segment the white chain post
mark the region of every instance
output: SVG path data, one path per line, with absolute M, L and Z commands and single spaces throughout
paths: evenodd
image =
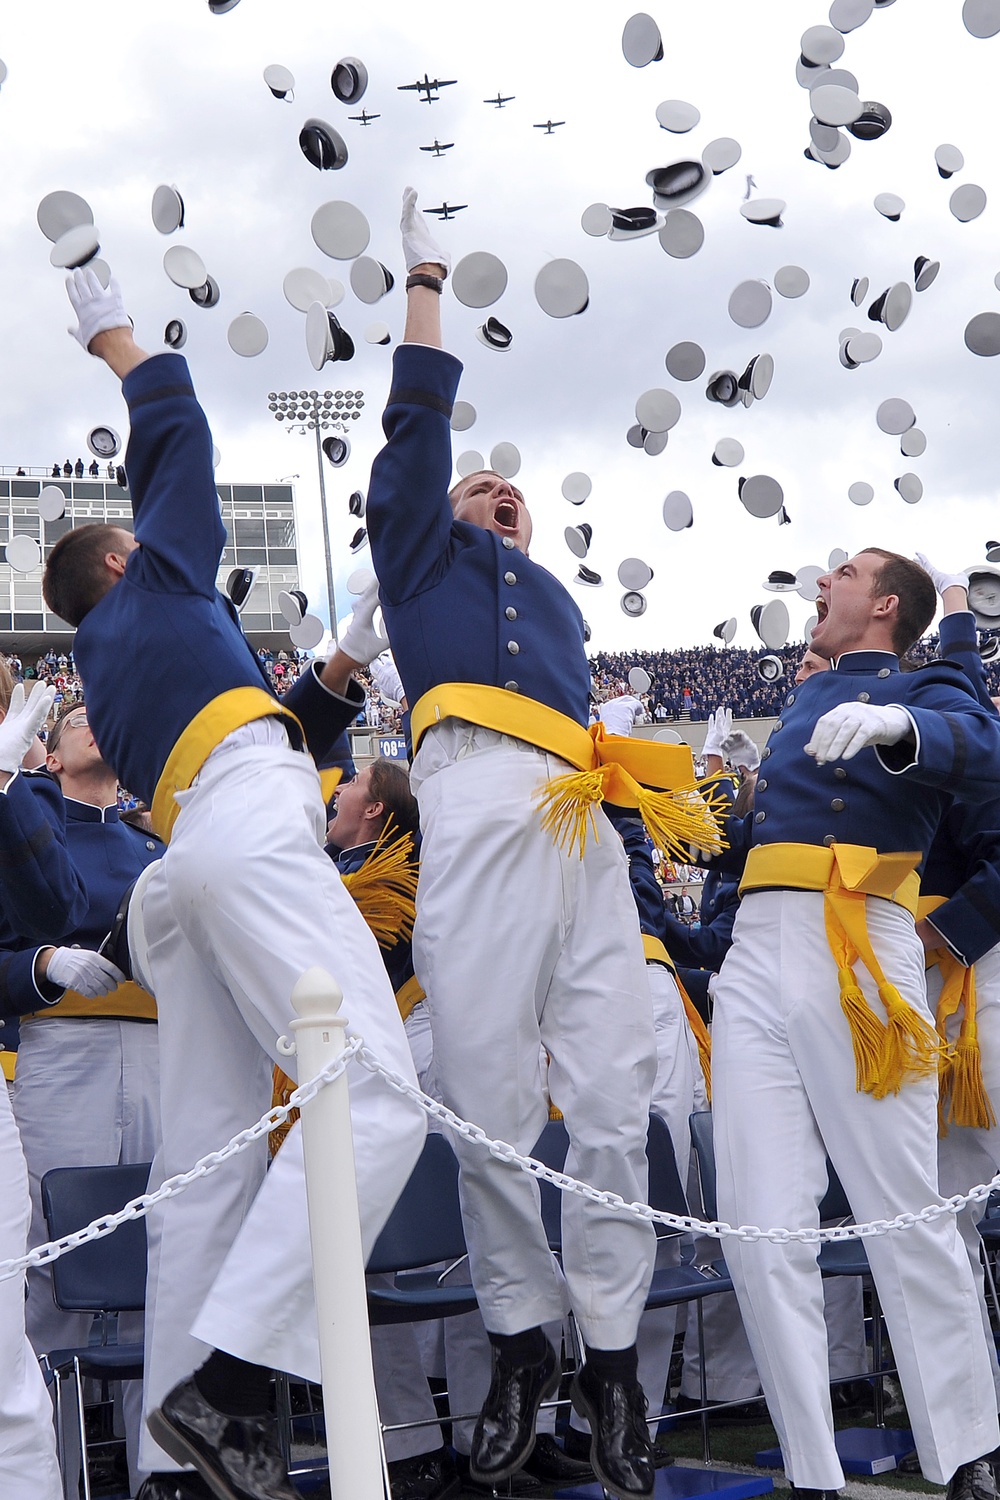
M 382 1500 L 384 1491 L 379 1418 L 375 1396 L 347 1078 L 343 1073 L 314 1097 L 302 1110 L 302 1135 L 315 1291 L 331 1494 L 359 1500 Z M 343 993 L 328 972 L 315 966 L 302 974 L 290 998 L 298 1018 L 293 1022 L 300 1080 L 312 1079 L 343 1052 L 347 1020 L 339 1014 Z

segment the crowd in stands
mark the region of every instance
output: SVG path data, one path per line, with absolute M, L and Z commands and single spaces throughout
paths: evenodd
M 727 647 L 704 646 L 673 650 L 597 653 L 591 663 L 598 698 L 629 692 L 628 673 L 635 666 L 644 668 L 652 680 L 650 692 L 642 698 L 654 723 L 689 717 L 693 722 L 705 721 L 718 706 L 728 706 L 736 718 L 769 718 L 778 713 L 806 646 L 799 641 L 772 653 Z M 757 674 L 756 664 L 765 653 L 781 659 L 785 676 L 774 682 L 763 682 Z M 909 660 L 919 665 L 938 655 L 938 637 L 935 632 L 923 638 L 909 653 Z M 985 664 L 991 693 L 1000 693 L 1000 661 Z

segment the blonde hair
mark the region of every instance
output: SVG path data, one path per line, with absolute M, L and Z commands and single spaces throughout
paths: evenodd
M 15 684 L 15 681 L 6 657 L 0 655 L 0 710 L 5 715 L 8 709 Z

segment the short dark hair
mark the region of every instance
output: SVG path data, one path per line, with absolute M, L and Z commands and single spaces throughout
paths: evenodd
M 110 523 L 91 523 L 71 529 L 55 544 L 45 566 L 42 585 L 43 596 L 49 609 L 75 628 L 113 585 L 102 562 L 106 554 L 116 548 L 118 538 L 129 534 L 123 526 Z
M 381 802 L 385 810 L 385 826 L 392 820 L 392 837 L 397 838 L 409 833 L 416 833 L 419 825 L 419 815 L 417 802 L 410 789 L 408 772 L 400 765 L 384 758 L 379 758 L 372 763 L 368 783 L 369 793 L 373 801 Z
M 62 708 L 49 731 L 45 746 L 46 754 L 54 754 L 58 747 L 66 723 L 70 716 L 81 712 L 86 713 L 85 703 L 75 702 Z
M 928 573 L 916 563 L 901 555 L 876 547 L 862 548 L 864 554 L 877 556 L 885 560 L 873 577 L 871 597 L 876 598 L 895 595 L 899 602 L 896 619 L 893 629 L 893 645 L 897 655 L 903 656 L 923 634 L 933 620 L 937 605 L 936 589 Z

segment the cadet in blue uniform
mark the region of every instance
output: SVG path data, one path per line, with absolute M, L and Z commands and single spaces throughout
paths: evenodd
M 821 579 L 812 649 L 835 663 L 790 692 L 764 754 L 753 815 L 728 824 L 734 850 L 748 850 L 733 944 L 718 981 L 713 1036 L 713 1096 L 721 1217 L 731 1223 L 794 1227 L 816 1225 L 828 1152 L 859 1221 L 887 1217 L 937 1203 L 937 1041 L 925 999 L 922 948 L 914 930 L 917 882 L 914 871 L 955 795 L 979 802 L 994 795 L 1000 768 L 1000 724 L 976 700 L 962 671 L 943 664 L 900 675 L 897 658 L 926 627 L 934 612 L 933 586 L 924 571 L 896 555 L 871 548 Z M 992 1472 L 984 1458 L 998 1443 L 996 1402 L 971 1272 L 953 1218 L 866 1240 L 924 1474 L 957 1496 L 997 1494 Z M 832 1435 L 822 1288 L 813 1245 L 726 1240 L 726 1254 L 790 1479 L 796 1488 L 827 1491 L 844 1483 Z
M 0 1492 L 6 1500 L 59 1500 L 63 1493 L 56 1452 L 51 1400 L 25 1330 L 25 1279 L 22 1274 L 0 1282 Z M 4 1077 L 0 1082 L 0 1260 L 20 1258 L 26 1251 L 31 1210 L 27 1171 Z M 24 695 L 22 688 L 5 721 L 0 724 L 0 765 L 8 779 L 20 767 L 24 754 L 52 704 L 52 693 L 38 692 L 20 725 Z M 54 799 L 50 817 L 34 824 L 37 841 L 43 846 L 54 840 L 54 825 L 58 820 L 58 809 Z M 68 859 L 61 870 L 70 889 L 74 886 Z M 39 809 L 28 808 L 33 820 Z
M 361 691 L 326 686 L 343 665 L 342 652 L 322 672 L 307 671 L 281 701 L 275 698 L 215 579 L 225 538 L 213 476 L 211 436 L 183 359 L 170 353 L 149 357 L 135 345 L 116 282 L 105 292 L 92 272 L 77 271 L 68 281 L 80 342 L 120 376 L 133 423 L 126 461 L 135 521 L 134 537 L 112 526 L 78 527 L 61 539 L 48 559 L 43 586 L 50 608 L 78 627 L 74 646 L 95 737 L 123 783 L 150 806 L 154 827 L 170 845 L 146 887 L 141 908 L 149 942 L 145 969 L 159 1004 L 163 1144 L 153 1174 L 171 1176 L 228 1139 L 269 1107 L 277 1037 L 288 1027 L 291 992 L 302 971 L 316 964 L 335 974 L 345 992 L 345 1012 L 388 1066 L 415 1080 L 399 1014 L 374 941 L 322 848 L 326 819 L 319 778 L 302 740 L 320 753 L 354 715 Z M 147 1300 L 146 1412 L 169 1453 L 144 1442 L 142 1462 L 159 1476 L 146 1482 L 143 1500 L 176 1494 L 172 1471 L 192 1462 L 241 1495 L 240 1475 L 253 1471 L 256 1496 L 293 1496 L 265 1412 L 267 1375 L 215 1354 L 193 1375 L 209 1351 L 188 1332 L 264 1175 L 264 1142 L 207 1183 L 173 1199 L 150 1217 L 150 1271 Z M 379 1232 L 420 1151 L 424 1116 L 364 1070 L 353 1069 L 349 1080 L 357 1168 L 366 1229 Z M 242 1442 L 222 1441 L 229 1417 L 240 1427 Z M 207 1424 L 218 1443 L 193 1435 Z
M 373 465 L 366 515 L 385 619 L 408 703 L 415 754 L 412 773 L 423 837 L 413 962 L 431 1008 L 437 1081 L 449 1106 L 520 1149 L 531 1149 L 548 1117 L 542 1046 L 551 1057 L 548 1084 L 572 1140 L 566 1170 L 629 1198 L 645 1193 L 647 1116 L 655 1067 L 653 1024 L 640 935 L 621 844 L 599 807 L 594 814 L 601 838 L 586 837 L 582 858 L 566 855 L 543 828 L 534 797 L 570 766 L 581 741 L 590 766 L 593 742 L 587 733 L 589 676 L 580 611 L 560 583 L 526 556 L 532 525 L 520 493 L 494 472 L 469 476 L 452 491 L 449 418 L 462 366 L 441 348 L 439 291 L 448 258 L 430 239 L 409 189 L 402 214 L 409 310 L 383 423 L 388 441 Z M 497 1483 L 523 1464 L 532 1451 L 537 1407 L 558 1385 L 557 1358 L 540 1325 L 563 1316 L 564 1300 L 540 1219 L 537 1186 L 516 1169 L 501 1167 L 479 1148 L 458 1141 L 471 1272 L 494 1350 L 494 1377 L 472 1442 L 471 1473 L 478 1482 Z M 586 1365 L 573 1396 L 592 1424 L 592 1459 L 602 1482 L 619 1495 L 649 1495 L 654 1481 L 643 1394 L 636 1378 L 635 1336 L 651 1272 L 655 1238 L 649 1228 L 568 1194 L 563 1200 L 564 1266 L 569 1295 L 586 1344 Z
M 0 1013 L 22 1017 L 13 1104 L 29 1173 L 32 1204 L 31 1247 L 49 1239 L 41 1204 L 41 1179 L 50 1168 L 151 1161 L 160 1141 L 156 1002 L 96 951 L 108 935 L 126 890 L 164 851 L 160 840 L 119 820 L 116 775 L 103 761 L 81 704 L 66 710 L 48 734 L 47 771 L 26 772 L 8 781 L 0 801 Z M 62 917 L 54 912 L 49 945 L 24 939 L 18 919 L 26 892 L 43 883 L 54 895 L 59 883 L 61 848 L 55 841 L 36 847 L 22 837 L 34 801 L 50 803 L 53 791 L 61 797 L 65 823 L 64 846 L 87 906 L 67 932 L 65 924 L 72 911 L 69 887 Z M 87 1342 L 91 1317 L 59 1310 L 53 1301 L 50 1266 L 34 1268 L 29 1276 L 27 1330 L 37 1355 Z M 125 1391 L 125 1423 L 132 1477 L 136 1476 L 141 1389 L 131 1382 Z M 120 1335 L 125 1342 L 143 1340 L 142 1314 L 122 1314 Z

